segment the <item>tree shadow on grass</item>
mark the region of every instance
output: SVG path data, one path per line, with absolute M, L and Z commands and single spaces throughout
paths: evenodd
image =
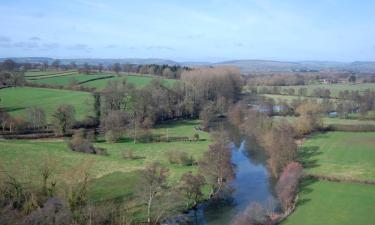
M 3 109 L 7 112 L 13 112 L 23 110 L 27 108 L 25 107 L 6 107 Z
M 311 199 L 306 197 L 304 197 L 313 191 L 313 190 L 310 186 L 319 180 L 316 179 L 311 177 L 305 177 L 301 179 L 299 185 L 299 197 L 298 201 L 296 205 L 297 207 L 305 204 L 311 201 Z
M 323 153 L 319 150 L 319 146 L 304 146 L 299 149 L 299 157 L 301 158 L 301 162 L 304 168 L 313 168 L 319 166 L 318 161 L 319 160 L 315 159 L 313 158 Z

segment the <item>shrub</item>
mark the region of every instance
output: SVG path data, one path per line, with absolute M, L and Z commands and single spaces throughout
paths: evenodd
M 169 163 L 173 164 L 177 164 L 186 166 L 190 166 L 194 164 L 194 159 L 185 152 L 183 151 L 173 150 L 166 153 Z
M 194 140 L 198 141 L 200 138 L 199 133 L 195 133 L 193 137 L 194 139 Z
M 302 167 L 299 163 L 295 162 L 290 162 L 284 169 L 276 185 L 276 193 L 284 210 L 285 211 L 286 211 L 292 208 L 294 201 L 296 194 L 297 196 L 298 190 L 299 178 L 301 177 L 303 168 Z
M 124 159 L 134 159 L 134 157 L 133 150 L 131 149 L 126 149 L 122 151 L 122 155 Z
M 103 155 L 107 155 L 107 153 L 106 149 L 100 148 L 95 148 L 91 142 L 92 141 L 88 140 L 86 134 L 83 129 L 79 129 L 81 130 L 76 131 L 71 140 L 68 144 L 69 148 L 75 151 L 87 153 Z

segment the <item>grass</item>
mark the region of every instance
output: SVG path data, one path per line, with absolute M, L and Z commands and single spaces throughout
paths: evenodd
M 350 91 L 354 91 L 358 90 L 359 91 L 363 91 L 367 89 L 375 90 L 375 84 L 373 83 L 361 83 L 357 84 L 329 84 L 331 85 L 325 84 L 319 84 L 295 86 L 279 86 L 283 92 L 283 90 L 286 90 L 291 88 L 295 89 L 295 93 L 297 94 L 298 93 L 298 89 L 303 88 L 307 88 L 308 92 L 308 96 L 312 94 L 314 89 L 321 88 L 330 89 L 331 93 L 331 97 L 338 97 L 340 91 L 348 90 Z M 258 89 L 259 90 L 264 86 L 259 86 Z M 270 88 L 273 86 L 267 86 L 266 87 Z
M 328 225 L 364 225 L 373 224 L 375 220 L 375 186 L 371 185 L 357 184 L 339 183 L 324 181 L 318 181 L 304 180 L 299 200 L 296 211 L 285 220 L 281 225 L 319 225 L 323 224 Z
M 70 104 L 74 106 L 76 111 L 76 119 L 80 120 L 85 118 L 92 110 L 91 109 L 92 102 L 93 100 L 90 93 L 66 90 L 49 89 L 43 88 L 19 87 L 17 88 L 10 88 L 0 89 L 1 107 L 4 107 L 6 111 L 7 111 L 13 115 L 22 116 L 26 116 L 26 112 L 27 108 L 34 106 L 40 107 L 44 109 L 48 120 L 50 120 L 52 112 L 61 104 Z
M 137 87 L 143 87 L 150 83 L 153 79 L 159 79 L 151 76 L 133 75 L 123 75 L 109 79 L 96 80 L 94 81 L 83 84 L 83 86 L 91 87 L 99 89 L 104 89 L 107 85 L 108 81 L 111 80 L 118 81 L 124 78 L 126 78 L 129 83 L 133 84 Z M 163 82 L 167 85 L 171 85 L 177 80 L 158 78 L 163 80 Z
M 34 80 L 31 80 L 32 83 L 47 84 L 54 85 L 58 85 L 69 86 L 72 82 L 74 80 L 78 82 L 78 83 L 87 81 L 92 79 L 104 77 L 110 77 L 110 75 L 102 74 L 94 74 L 90 75 L 84 74 L 77 74 L 79 73 L 75 74 L 69 75 L 50 77 L 41 79 Z
M 329 117 L 323 117 L 323 124 L 324 126 L 335 125 L 375 125 L 375 121 L 369 120 L 365 120 L 349 119 L 345 119 Z M 291 116 L 275 116 L 272 118 L 276 121 L 280 120 L 285 119 L 289 122 L 292 123 L 296 120 L 297 117 Z M 353 115 L 351 116 L 355 117 L 355 115 Z
M 72 80 L 74 79 L 79 82 L 84 82 L 92 79 L 99 78 L 104 78 L 99 80 L 90 81 L 81 85 L 91 87 L 99 89 L 105 88 L 107 84 L 109 79 L 117 81 L 126 78 L 128 82 L 133 84 L 137 87 L 143 87 L 150 83 L 154 79 L 158 79 L 158 77 L 151 75 L 122 74 L 118 76 L 113 73 L 105 73 L 83 74 L 78 74 L 78 72 L 73 70 L 67 71 L 62 71 L 50 70 L 46 71 L 28 71 L 25 75 L 29 82 L 42 84 L 59 85 L 67 86 L 71 84 Z M 171 85 L 177 80 L 170 79 L 161 78 L 166 85 Z M 112 78 L 111 76 L 117 76 Z
M 132 194 L 137 177 L 136 173 L 146 165 L 151 162 L 158 161 L 163 165 L 169 168 L 169 181 L 171 185 L 175 184 L 184 172 L 197 170 L 197 166 L 191 166 L 173 165 L 169 164 L 165 155 L 167 151 L 180 150 L 184 150 L 196 160 L 200 159 L 204 151 L 206 151 L 210 142 L 208 133 L 203 132 L 199 132 L 201 138 L 206 140 L 191 142 L 171 142 L 149 143 L 139 143 L 135 144 L 129 139 L 125 139 L 118 143 L 111 144 L 99 141 L 94 145 L 106 148 L 109 154 L 108 156 L 102 156 L 73 152 L 69 150 L 65 141 L 59 139 L 53 140 L 36 140 L 32 141 L 20 140 L 4 140 L 0 141 L 0 158 L 4 165 L 8 171 L 17 171 L 31 178 L 35 178 L 40 164 L 47 156 L 56 159 L 56 172 L 61 175 L 85 162 L 89 161 L 93 164 L 90 171 L 93 177 L 92 183 L 89 195 L 91 201 L 99 201 L 109 199 L 114 199 L 129 196 Z M 161 126 L 152 130 L 153 133 L 163 133 L 167 128 L 170 135 L 182 136 L 191 136 L 195 133 L 194 126 L 198 125 L 198 121 L 176 121 Z M 133 160 L 121 158 L 123 149 L 132 149 L 134 153 L 138 158 Z M 39 179 L 33 179 L 35 183 Z
M 70 70 L 62 71 L 64 70 L 59 71 L 55 70 L 48 70 L 46 71 L 29 71 L 25 72 L 25 77 L 28 78 L 44 77 L 48 77 L 50 76 L 66 74 L 70 73 L 77 72 L 76 70 Z
M 316 100 L 321 101 L 322 99 L 323 98 L 313 97 L 301 97 L 293 95 L 284 95 L 268 94 L 264 94 L 261 96 L 264 96 L 276 100 L 274 101 L 282 100 L 287 102 L 290 103 L 294 100 L 303 99 Z
M 300 150 L 305 171 L 312 174 L 319 174 L 346 178 L 375 180 L 375 132 L 329 132 L 321 134 L 316 134 L 306 140 Z

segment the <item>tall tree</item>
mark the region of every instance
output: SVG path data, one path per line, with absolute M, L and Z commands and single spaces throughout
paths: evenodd
M 235 167 L 231 160 L 231 150 L 229 144 L 221 133 L 216 139 L 213 144 L 210 145 L 208 151 L 205 152 L 202 159 L 198 163 L 199 168 L 199 172 L 205 177 L 207 182 L 211 187 L 211 196 L 220 198 L 222 195 L 220 194 L 226 194 L 230 189 L 229 183 L 235 176 Z
M 31 124 L 34 129 L 38 129 L 46 125 L 46 118 L 44 110 L 42 108 L 35 106 L 33 106 L 27 110 L 28 120 Z
M 202 189 L 205 184 L 205 177 L 200 174 L 195 175 L 191 172 L 187 172 L 182 175 L 180 179 L 179 188 L 184 194 L 188 201 L 187 202 L 187 207 L 189 207 L 189 201 L 193 202 L 192 206 L 195 207 L 200 199 L 204 196 L 203 195 Z
M 59 69 L 60 65 L 60 60 L 59 59 L 55 59 L 52 63 L 52 65 L 51 63 L 52 67 L 56 68 L 54 69 Z
M 163 194 L 167 187 L 167 181 L 168 169 L 162 166 L 158 163 L 152 163 L 147 165 L 145 169 L 141 171 L 139 184 L 137 188 L 138 192 L 138 195 L 140 202 L 146 205 L 147 216 L 147 220 L 148 224 L 152 224 L 152 219 L 154 216 L 153 214 L 154 202 L 156 198 Z
M 119 74 L 120 70 L 121 72 L 121 67 L 119 63 L 116 63 L 112 65 L 112 70 L 117 74 Z
M 54 126 L 58 134 L 66 134 L 68 129 L 72 127 L 75 121 L 75 110 L 73 106 L 67 104 L 63 104 L 58 107 L 52 115 L 53 121 Z

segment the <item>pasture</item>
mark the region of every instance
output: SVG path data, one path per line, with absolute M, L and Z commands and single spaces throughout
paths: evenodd
M 333 176 L 341 178 L 345 178 L 365 180 L 375 180 L 375 132 L 329 132 L 323 133 L 315 134 L 308 138 L 299 151 L 305 170 L 307 173 Z
M 44 78 L 45 77 L 32 80 L 29 79 L 30 82 L 35 83 L 53 85 L 57 85 L 68 86 L 72 84 L 76 85 L 82 82 L 86 82 L 91 80 L 94 79 L 102 78 L 104 79 L 112 77 L 112 75 L 100 74 L 93 74 L 89 75 L 85 74 L 81 74 L 75 73 L 75 74 L 60 76 L 56 76 Z
M 184 172 L 191 171 L 196 171 L 197 166 L 187 166 L 172 164 L 168 162 L 166 155 L 167 151 L 172 151 L 181 150 L 185 151 L 196 160 L 200 159 L 210 142 L 208 133 L 198 131 L 201 141 L 157 142 L 159 143 L 138 143 L 134 144 L 130 138 L 125 138 L 118 143 L 110 144 L 98 139 L 94 146 L 106 148 L 109 154 L 106 156 L 81 153 L 72 151 L 68 148 L 66 140 L 60 139 L 34 140 L 0 140 L 0 161 L 7 171 L 14 172 L 17 174 L 21 174 L 28 178 L 33 182 L 39 182 L 39 178 L 37 178 L 37 170 L 44 160 L 55 160 L 56 173 L 58 177 L 64 177 L 69 171 L 73 171 L 86 162 L 91 162 L 90 173 L 93 177 L 89 195 L 91 201 L 98 201 L 122 197 L 131 195 L 136 181 L 136 175 L 137 171 L 145 167 L 149 162 L 158 161 L 163 165 L 169 168 L 170 182 L 172 184 L 177 182 L 179 178 Z M 200 121 L 178 121 L 152 129 L 152 134 L 164 134 L 167 128 L 170 136 L 185 136 L 192 137 L 196 132 L 194 126 L 198 125 Z M 136 159 L 124 159 L 121 152 L 126 149 L 131 149 Z
M 109 80 L 119 81 L 124 78 L 130 83 L 137 87 L 143 87 L 150 83 L 153 79 L 160 79 L 167 85 L 172 85 L 176 80 L 170 79 L 160 78 L 156 76 L 151 75 L 131 74 L 123 74 L 117 75 L 113 73 L 104 72 L 102 73 L 84 74 L 80 74 L 74 70 L 63 71 L 49 70 L 47 71 L 42 71 L 26 72 L 25 77 L 28 82 L 40 84 L 55 85 L 67 86 L 72 85 L 80 85 L 93 88 L 100 89 L 105 88 Z
M 280 224 L 285 225 L 355 225 L 365 225 L 372 224 L 375 220 L 375 185 L 340 183 L 333 182 L 310 180 L 302 180 L 301 189 L 296 211 L 289 216 L 285 221 Z
M 137 87 L 143 87 L 149 84 L 152 80 L 157 79 L 161 79 L 167 86 L 172 84 L 177 80 L 160 78 L 150 76 L 134 75 L 120 75 L 120 76 L 108 79 L 95 80 L 93 81 L 82 84 L 83 86 L 96 88 L 97 90 L 103 89 L 106 87 L 109 80 L 115 81 L 119 81 L 125 78 L 127 79 L 127 81 Z
M 320 88 L 329 89 L 331 92 L 331 97 L 338 97 L 340 91 L 348 90 L 349 91 L 357 91 L 357 90 L 361 92 L 365 91 L 366 89 L 375 90 L 375 83 L 365 83 L 351 84 L 348 83 L 344 84 L 313 84 L 309 85 L 291 86 L 277 86 L 280 87 L 282 92 L 286 93 L 288 89 L 292 88 L 295 90 L 295 94 L 297 95 L 300 88 L 307 88 L 307 93 L 310 97 L 312 94 L 314 89 Z M 271 88 L 272 88 L 272 86 L 259 86 L 258 89 L 259 91 L 262 87 Z
M 1 106 L 8 112 L 13 115 L 22 116 L 26 116 L 26 112 L 27 108 L 34 106 L 40 107 L 44 109 L 48 120 L 50 120 L 52 112 L 61 104 L 70 104 L 74 106 L 76 111 L 76 119 L 80 120 L 84 119 L 87 115 L 91 115 L 93 110 L 92 109 L 93 99 L 90 93 L 67 90 L 53 89 L 42 88 L 20 87 L 15 88 L 10 88 L 0 89 Z

